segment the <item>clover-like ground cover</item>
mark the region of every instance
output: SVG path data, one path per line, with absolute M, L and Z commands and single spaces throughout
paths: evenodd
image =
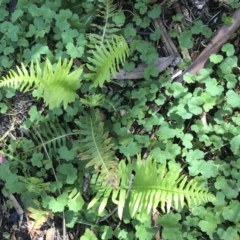
M 64 235 L 71 239 L 166 239 L 170 240 L 181 239 L 239 239 L 240 232 L 239 225 L 239 188 L 240 170 L 239 148 L 240 144 L 239 129 L 239 30 L 225 37 L 228 41 L 206 60 L 196 76 L 189 71 L 181 78 L 172 79 L 180 69 L 188 69 L 209 44 L 215 44 L 212 40 L 222 25 L 229 26 L 236 23 L 235 19 L 238 15 L 239 1 L 158 1 L 150 4 L 148 0 L 124 1 L 66 1 L 34 0 L 30 1 L 18 0 L 16 7 L 13 1 L 2 0 L 0 7 L 0 45 L 1 79 L 7 78 L 10 70 L 17 72 L 17 67 L 26 66 L 25 71 L 31 73 L 30 62 L 39 61 L 42 69 L 47 58 L 54 72 L 57 62 L 61 59 L 73 60 L 70 73 L 81 67 L 83 71 L 76 88 L 70 90 L 77 92 L 62 108 L 60 103 L 64 96 L 55 92 L 51 96 L 52 105 L 49 109 L 45 96 L 31 84 L 28 94 L 20 92 L 11 87 L 17 86 L 13 79 L 13 85 L 0 89 L 0 151 L 8 161 L 0 165 L 1 193 L 1 211 L 0 239 L 32 237 L 37 240 L 44 236 L 48 239 L 61 239 Z M 168 194 L 155 209 L 149 209 L 150 213 L 144 212 L 156 196 L 154 188 L 150 195 L 136 194 L 137 188 L 148 189 L 158 186 L 157 174 L 169 179 L 168 183 L 180 183 L 185 175 L 188 182 L 193 179 L 214 198 L 205 199 L 205 203 L 181 207 L 176 206 L 176 200 L 169 205 L 172 194 Z M 145 64 L 140 79 L 114 79 L 114 74 L 123 62 L 124 75 L 135 72 L 139 64 Z M 21 227 L 10 196 L 14 196 L 29 218 L 24 215 Z M 155 60 L 173 55 L 177 58 L 160 71 Z M 115 50 L 125 45 L 124 41 L 113 44 L 110 39 L 114 34 L 120 35 L 127 41 L 129 49 L 123 48 L 123 54 Z M 148 164 L 149 155 L 154 161 L 154 166 L 143 168 L 137 159 Z M 177 174 L 172 174 L 174 169 L 181 169 L 180 179 L 174 180 Z M 102 59 L 108 60 L 108 65 L 102 74 Z M 109 197 L 120 185 L 119 196 Z M 106 57 L 109 52 L 115 53 L 113 60 Z M 40 78 L 40 71 L 36 70 L 33 75 Z M 165 172 L 162 168 L 166 162 L 168 167 Z M 169 212 L 165 212 L 165 198 Z M 52 85 L 47 91 L 55 91 Z M 103 75 L 109 77 L 101 82 Z M 149 184 L 143 187 L 144 179 Z M 119 179 L 118 172 L 122 174 Z

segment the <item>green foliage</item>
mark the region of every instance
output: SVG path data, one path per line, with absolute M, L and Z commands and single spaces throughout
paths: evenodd
M 91 107 L 95 107 L 103 104 L 104 100 L 104 96 L 101 94 L 93 94 L 88 96 L 87 97 L 86 95 L 84 99 L 81 99 L 81 102 L 85 105 Z
M 98 11 L 98 15 L 102 20 L 104 24 L 101 26 L 97 24 L 93 24 L 92 26 L 98 28 L 102 33 L 101 35 L 95 34 L 89 34 L 90 40 L 91 38 L 90 44 L 95 43 L 94 38 L 102 43 L 104 43 L 105 38 L 109 38 L 112 39 L 112 36 L 116 34 L 120 31 L 120 28 L 124 22 L 124 15 L 117 9 L 117 5 L 115 4 L 114 6 L 113 1 L 114 0 L 104 0 L 102 5 L 99 6 Z M 113 23 L 111 21 L 112 19 Z M 118 24 L 115 23 L 117 22 Z
M 82 160 L 91 160 L 87 163 L 86 168 L 94 166 L 96 172 L 100 172 L 103 181 L 107 181 L 110 184 L 114 186 L 116 179 L 116 166 L 117 162 L 114 159 L 114 153 L 112 150 L 113 144 L 110 137 L 108 137 L 108 132 L 104 132 L 103 128 L 104 124 L 100 119 L 100 115 L 99 112 L 94 112 L 93 110 L 89 113 L 85 113 L 82 117 L 75 121 L 79 129 L 74 131 L 81 136 L 79 141 L 79 145 L 76 150 L 77 150 L 81 153 L 77 156 Z
M 105 40 L 104 42 L 99 42 L 98 46 L 96 44 L 94 49 L 90 51 L 94 58 L 90 57 L 89 56 L 88 61 L 92 64 L 86 64 L 91 73 L 85 74 L 86 79 L 91 79 L 93 82 L 91 87 L 95 87 L 99 86 L 102 87 L 105 81 L 110 82 L 110 73 L 115 78 L 116 74 L 120 67 L 120 64 L 123 64 L 126 58 L 129 54 L 128 46 L 125 40 L 122 36 L 116 36 L 109 40 Z
M 179 34 L 175 29 L 171 29 L 170 32 L 170 36 L 176 38 L 174 37 L 178 37 L 179 42 L 180 46 L 185 48 L 187 49 L 191 49 L 193 46 L 194 45 L 193 38 L 194 35 L 202 35 L 206 38 L 210 38 L 212 36 L 212 32 L 211 28 L 205 26 L 201 20 L 196 20 L 191 28 L 183 26 L 183 29 L 185 29 L 179 36 Z M 175 15 L 177 16 L 173 16 L 173 20 L 177 22 L 181 22 L 182 16 L 180 15 Z
M 48 119 L 44 119 L 41 121 L 39 121 L 37 125 L 34 124 L 28 128 L 29 133 L 33 141 L 31 147 L 28 146 L 27 149 L 26 153 L 29 157 L 30 156 L 37 150 L 43 153 L 45 148 L 48 152 L 49 156 L 52 157 L 56 156 L 56 152 L 60 152 L 60 157 L 63 151 L 62 147 L 66 146 L 67 142 L 67 138 L 69 135 L 69 129 L 67 125 L 63 125 L 55 121 Z M 41 162 L 42 159 L 41 159 L 37 162 Z M 40 130 L 44 128 L 44 131 Z
M 99 7 L 97 16 L 101 18 L 103 22 L 103 27 L 98 24 L 92 24 L 92 26 L 97 28 L 102 34 L 100 35 L 93 33 L 88 34 L 89 43 L 87 45 L 89 49 L 88 52 L 91 57 L 87 57 L 88 61 L 87 66 L 90 72 L 85 74 L 85 78 L 92 81 L 91 87 L 102 87 L 105 81 L 109 82 L 111 78 L 111 74 L 114 78 L 121 65 L 119 64 L 124 64 L 125 61 L 129 54 L 129 50 L 128 45 L 126 41 L 123 36 L 119 35 L 120 28 L 123 24 L 125 19 L 123 12 L 117 10 L 117 5 L 114 5 L 112 0 L 105 0 L 101 6 Z
M 112 200 L 118 207 L 118 214 L 121 220 L 124 208 L 126 208 L 126 199 L 129 203 L 128 209 L 131 217 L 135 217 L 137 213 L 144 215 L 148 214 L 160 204 L 163 212 L 169 212 L 172 206 L 176 209 L 182 208 L 185 204 L 185 200 L 189 206 L 193 205 L 197 205 L 204 201 L 213 201 L 215 198 L 193 180 L 187 182 L 187 176 L 180 176 L 181 171 L 178 165 L 174 164 L 171 169 L 167 169 L 166 163 L 157 167 L 156 162 L 150 156 L 144 161 L 142 160 L 139 154 L 136 161 L 136 165 L 134 168 L 132 163 L 125 164 L 122 160 L 119 165 L 118 173 L 120 178 L 118 185 L 119 185 L 118 189 L 111 189 L 104 185 L 103 186 L 104 188 L 100 190 L 96 196 L 89 204 L 88 208 L 93 207 L 97 202 L 101 201 L 99 208 L 99 215 L 103 211 L 107 204 L 106 199 L 110 198 L 110 194 L 112 194 Z M 134 178 L 132 174 L 133 168 L 136 173 Z
M 182 234 L 181 232 L 182 228 L 180 223 L 178 222 L 182 219 L 181 218 L 180 214 L 175 214 L 171 212 L 159 218 L 158 223 L 159 225 L 163 227 L 163 229 L 162 236 L 167 239 L 174 239 L 176 235 L 177 237 L 178 235 L 178 239 L 182 239 Z
M 239 79 L 238 62 L 234 47 L 229 43 L 225 44 L 219 53 L 211 56 L 208 65 L 198 75 L 184 74 L 184 83 L 172 81 L 172 74 L 168 69 L 160 74 L 152 64 L 159 56 L 155 41 L 161 40 L 161 32 L 150 25 L 152 20 L 160 16 L 163 11 L 159 5 L 150 5 L 148 0 L 139 0 L 131 4 L 127 2 L 115 4 L 111 1 L 85 1 L 80 4 L 75 1 L 19 1 L 10 19 L 4 2 L 0 5 L 1 65 L 0 113 L 10 119 L 13 127 L 1 138 L 0 149 L 9 162 L 0 165 L 0 178 L 5 184 L 2 191 L 5 197 L 12 193 L 20 194 L 25 208 L 42 223 L 48 216 L 62 217 L 64 213 L 66 223 L 69 228 L 73 228 L 77 222 L 84 228 L 85 233 L 80 239 L 152 239 L 158 231 L 162 238 L 171 240 L 180 239 L 239 239 L 239 206 L 238 199 L 240 183 L 239 136 L 240 116 L 238 110 L 240 100 L 238 83 Z M 182 29 L 182 33 L 175 30 L 169 30 L 170 36 L 178 39 L 181 47 L 185 47 L 191 52 L 191 46 L 198 47 L 198 39 L 210 38 L 212 34 L 211 23 L 207 24 L 200 18 L 187 23 L 182 15 L 177 15 L 172 18 Z M 14 109 L 16 92 L 14 88 L 23 91 L 29 91 L 36 99 L 31 99 L 33 105 L 25 110 L 24 121 L 20 123 L 18 117 L 20 113 Z M 121 67 L 126 71 L 133 71 L 140 62 L 146 64 L 143 79 L 135 80 L 130 79 L 110 81 Z M 231 23 L 231 18 L 222 14 L 222 20 L 227 23 Z M 229 1 L 230 6 L 237 9 L 238 1 Z M 153 216 L 157 211 L 159 215 L 156 220 Z M 140 35 L 142 30 L 150 35 Z M 132 9 L 126 11 L 126 6 Z
M 94 233 L 88 229 L 87 228 L 83 236 L 81 236 L 80 240 L 97 240 L 97 239 Z
M 225 14 L 222 14 L 221 18 L 224 24 L 230 26 L 234 21 L 234 19 L 228 16 L 224 13 Z
M 53 67 L 49 60 L 47 59 L 44 65 L 43 70 L 40 66 L 39 60 L 35 64 L 32 61 L 28 71 L 26 66 L 22 62 L 21 68 L 17 67 L 17 72 L 11 70 L 8 76 L 4 77 L 0 83 L 0 87 L 9 86 L 24 92 L 31 91 L 35 90 L 34 94 L 38 99 L 42 96 L 46 104 L 51 109 L 60 106 L 62 102 L 65 109 L 68 103 L 74 101 L 76 97 L 76 91 L 80 86 L 80 77 L 82 73 L 82 67 L 70 73 L 70 69 L 72 66 L 72 60 L 68 62 L 66 59 L 62 62 L 60 58 L 54 71 Z

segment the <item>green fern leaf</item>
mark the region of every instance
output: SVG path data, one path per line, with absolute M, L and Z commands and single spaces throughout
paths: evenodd
M 116 35 L 120 30 L 119 26 L 115 27 L 117 25 L 112 23 L 111 18 L 115 16 L 118 12 L 116 3 L 114 6 L 113 1 L 114 0 L 105 0 L 102 2 L 104 3 L 99 5 L 97 17 L 101 18 L 102 23 L 103 23 L 101 26 L 97 24 L 91 24 L 92 28 L 95 29 L 99 29 L 97 30 L 103 34 L 99 35 L 92 33 L 88 34 L 88 36 L 90 40 L 87 47 L 94 48 L 94 44 L 99 43 L 99 42 L 104 43 L 105 39 L 112 39 L 114 35 Z
M 49 119 L 48 114 L 45 118 L 32 124 L 29 128 L 25 130 L 29 136 L 27 137 L 33 141 L 34 145 L 34 146 L 28 148 L 26 151 L 22 151 L 22 145 L 17 152 L 19 153 L 22 152 L 22 156 L 21 160 L 22 159 L 28 159 L 32 157 L 33 153 L 39 152 L 43 152 L 44 153 L 46 148 L 48 155 L 51 159 L 56 159 L 60 147 L 67 146 L 68 144 L 68 137 L 72 135 L 74 135 L 73 134 L 67 123 L 59 123 L 57 120 Z M 14 154 L 16 154 L 16 150 L 15 149 Z
M 68 138 L 73 135 L 67 123 L 59 123 L 57 120 L 49 119 L 49 114 L 41 120 L 33 123 L 28 128 L 24 128 L 29 140 L 22 137 L 18 139 L 12 140 L 8 143 L 4 144 L 4 149 L 2 149 L 7 156 L 8 159 L 12 159 L 15 166 L 12 168 L 20 168 L 24 172 L 30 172 L 35 173 L 36 169 L 32 167 L 28 160 L 31 159 L 34 153 L 41 153 L 39 152 L 45 153 L 45 148 L 48 155 L 51 159 L 56 159 L 58 156 L 59 148 L 63 146 L 68 146 L 69 142 Z M 27 146 L 24 150 L 23 143 L 28 141 L 33 143 Z
M 101 5 L 99 9 L 99 15 L 103 18 L 105 23 L 103 27 L 101 28 L 99 25 L 100 30 L 102 30 L 103 34 L 102 33 L 102 38 L 101 42 L 103 43 L 104 39 L 110 35 L 111 36 L 117 32 L 118 30 L 119 32 L 119 28 L 116 28 L 116 25 L 110 23 L 109 20 L 111 18 L 115 15 L 117 14 L 117 5 L 115 5 L 113 4 L 113 0 L 105 0 L 104 3 L 104 5 Z
M 104 101 L 104 95 L 100 94 L 93 94 L 89 95 L 85 95 L 84 98 L 83 97 L 80 101 L 85 105 L 89 107 L 94 107 L 102 105 Z
M 98 45 L 95 45 L 95 49 L 88 51 L 94 56 L 87 58 L 91 64 L 87 64 L 87 66 L 90 71 L 91 72 L 85 75 L 86 79 L 89 79 L 93 81 L 91 87 L 95 87 L 99 86 L 102 87 L 105 81 L 110 82 L 110 75 L 116 76 L 116 74 L 120 67 L 120 64 L 123 64 L 130 51 L 129 52 L 128 44 L 122 36 L 116 36 L 111 40 L 105 40 L 103 44 L 101 41 Z
M 109 186 L 105 186 L 98 188 L 97 200 L 95 197 L 90 203 L 88 207 L 92 207 L 96 202 L 100 202 L 101 209 L 99 209 L 99 213 L 102 212 L 106 203 L 106 199 L 110 199 L 112 195 L 112 200 L 118 207 L 118 214 L 121 220 L 123 211 L 126 204 L 126 199 L 129 199 L 129 209 L 131 217 L 135 217 L 137 213 L 144 214 L 148 214 L 160 204 L 161 208 L 163 212 L 169 212 L 173 206 L 177 211 L 180 205 L 182 207 L 186 204 L 190 207 L 193 205 L 197 205 L 206 202 L 215 200 L 215 197 L 202 187 L 193 179 L 187 182 L 187 177 L 179 174 L 181 171 L 178 164 L 174 164 L 168 171 L 166 163 L 160 165 L 160 169 L 154 160 L 150 157 L 147 158 L 145 162 L 142 161 L 140 155 L 138 155 L 135 169 L 135 175 L 133 181 L 131 179 L 133 167 L 132 163 L 126 164 L 124 160 L 119 163 L 118 172 L 119 177 L 117 182 L 118 188 L 112 188 Z
M 90 71 L 91 72 L 85 75 L 86 79 L 94 81 L 90 88 L 99 86 L 102 87 L 105 81 L 109 82 L 111 73 L 114 77 L 119 69 L 120 65 L 124 63 L 126 58 L 129 54 L 129 49 L 127 43 L 123 37 L 124 36 L 118 36 L 116 32 L 119 32 L 120 28 L 111 22 L 111 18 L 115 16 L 118 12 L 117 7 L 118 6 L 113 4 L 113 0 L 104 0 L 102 5 L 99 5 L 98 13 L 98 17 L 102 18 L 103 25 L 92 24 L 92 27 L 98 29 L 99 33 L 100 31 L 102 35 L 98 35 L 95 33 L 88 34 L 88 38 L 89 40 L 87 46 L 90 50 L 88 52 L 92 56 L 87 58 L 89 62 L 87 66 Z
M 121 94 L 116 94 L 118 93 L 111 91 L 109 91 L 104 93 L 105 95 L 104 102 L 105 103 L 101 106 L 110 112 L 113 111 L 115 112 L 115 118 L 117 113 L 119 116 L 120 118 L 120 114 L 118 114 L 121 111 L 123 111 L 127 109 L 129 107 L 126 105 L 124 105 L 123 100 L 124 102 L 124 98 L 119 95 Z
M 168 171 L 166 163 L 161 165 L 159 169 L 158 168 L 155 161 L 150 157 L 148 157 L 144 164 L 141 159 L 139 155 L 137 161 L 136 173 L 132 187 L 130 199 L 130 213 L 133 218 L 138 212 L 149 213 L 158 206 L 160 202 L 162 211 L 170 212 L 171 207 L 178 209 L 179 206 L 183 207 L 185 204 L 185 199 L 188 206 L 190 207 L 195 204 L 197 205 L 203 202 L 209 201 L 213 201 L 214 199 L 213 195 L 207 192 L 207 190 L 203 188 L 193 179 L 187 183 L 187 177 L 180 175 L 181 171 L 178 164 L 174 164 Z
M 29 149 L 28 154 L 31 154 L 37 151 L 42 152 L 44 152 L 44 147 L 47 149 L 48 153 L 51 158 L 56 158 L 56 152 L 57 154 L 59 148 L 67 145 L 67 137 L 72 134 L 67 124 L 61 124 L 57 121 L 52 121 L 48 119 L 45 118 L 43 121 L 39 122 L 35 125 L 31 126 L 30 130 L 28 131 L 31 137 L 35 143 L 34 147 Z
M 84 116 L 80 117 L 79 120 L 74 121 L 80 129 L 73 131 L 83 137 L 79 141 L 79 145 L 76 149 L 80 152 L 78 156 L 81 160 L 89 160 L 86 166 L 86 168 L 93 166 L 97 172 L 99 172 L 102 178 L 101 181 L 105 181 L 109 184 L 115 186 L 115 181 L 117 174 L 116 169 L 117 171 L 117 163 L 114 159 L 114 151 L 111 150 L 113 146 L 111 142 L 111 138 L 108 137 L 108 132 L 103 132 L 103 121 L 101 123 L 99 111 L 95 112 L 92 110 L 89 114 L 85 112 Z
M 25 92 L 35 89 L 34 95 L 38 98 L 43 97 L 44 101 L 49 107 L 51 109 L 55 107 L 59 107 L 62 103 L 65 109 L 69 102 L 73 102 L 77 97 L 76 90 L 80 88 L 80 77 L 82 73 L 83 69 L 79 67 L 77 70 L 70 72 L 72 65 L 72 60 L 68 61 L 66 58 L 62 63 L 61 58 L 57 64 L 55 70 L 53 70 L 53 67 L 48 58 L 44 64 L 43 70 L 40 66 L 39 60 L 35 64 L 32 61 L 30 65 L 31 66 L 27 67 L 21 62 L 21 68 L 17 67 L 17 71 L 11 70 L 8 76 L 4 77 L 0 83 L 0 87 L 8 86 L 19 90 Z

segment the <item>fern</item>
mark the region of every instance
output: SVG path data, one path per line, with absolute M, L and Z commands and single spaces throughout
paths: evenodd
M 121 220 L 126 202 L 129 202 L 129 209 L 131 217 L 135 217 L 138 212 L 142 214 L 148 214 L 160 204 L 162 211 L 170 212 L 171 207 L 177 208 L 182 207 L 186 204 L 191 207 L 193 205 L 197 205 L 203 202 L 212 201 L 215 199 L 213 195 L 207 192 L 207 190 L 203 188 L 193 179 L 189 181 L 186 176 L 180 174 L 181 171 L 176 163 L 168 171 L 166 163 L 161 165 L 158 169 L 156 162 L 149 156 L 144 163 L 138 155 L 135 170 L 132 163 L 126 164 L 124 160 L 119 163 L 118 170 L 119 177 L 118 182 L 119 188 L 115 189 L 105 185 L 99 187 L 97 194 L 93 200 L 89 204 L 88 208 L 91 208 L 95 203 L 100 201 L 99 214 L 103 211 L 107 203 L 107 201 L 112 195 L 112 200 L 118 207 L 118 214 Z M 131 184 L 131 179 L 133 168 L 136 173 Z
M 90 71 L 91 72 L 85 75 L 86 79 L 90 79 L 94 82 L 90 87 L 95 87 L 99 86 L 102 87 L 105 81 L 110 82 L 110 77 L 111 73 L 116 78 L 116 74 L 120 67 L 120 64 L 123 64 L 125 62 L 126 58 L 129 54 L 129 49 L 127 44 L 125 40 L 122 36 L 116 36 L 111 40 L 107 40 L 103 43 L 101 42 L 97 45 L 95 45 L 95 49 L 90 51 L 93 57 L 88 57 L 88 59 L 91 64 L 87 64 L 87 66 Z
M 65 109 L 68 103 L 74 101 L 77 96 L 76 90 L 80 88 L 80 76 L 82 73 L 82 67 L 72 72 L 70 72 L 72 65 L 72 60 L 69 61 L 65 59 L 62 63 L 61 58 L 57 64 L 55 70 L 53 70 L 53 67 L 49 60 L 47 59 L 44 65 L 43 70 L 40 66 L 39 60 L 35 63 L 31 62 L 29 69 L 22 63 L 21 68 L 17 67 L 17 72 L 12 70 L 10 72 L 0 83 L 0 87 L 8 86 L 19 90 L 25 92 L 35 89 L 35 94 L 38 98 L 43 97 L 44 101 L 49 107 L 51 109 L 55 107 L 59 107 L 63 103 Z
M 27 160 L 31 159 L 33 154 L 39 152 L 44 152 L 44 147 L 45 147 L 51 159 L 56 159 L 57 153 L 60 147 L 68 145 L 68 137 L 75 134 L 71 132 L 69 126 L 65 123 L 61 124 L 57 121 L 53 121 L 45 117 L 44 120 L 32 124 L 26 131 L 28 135 L 29 140 L 31 144 L 24 148 L 25 142 L 29 141 L 24 138 L 20 138 L 11 142 L 11 144 L 6 144 L 4 151 L 10 159 L 13 157 L 15 163 L 17 168 L 21 167 L 25 171 L 27 171 L 26 167 L 32 170 L 29 164 L 27 164 Z
M 105 0 L 103 4 L 99 8 L 99 12 L 98 16 L 103 20 L 103 27 L 92 23 L 92 26 L 102 33 L 101 35 L 93 34 L 88 34 L 89 43 L 86 45 L 91 49 L 87 52 L 92 56 L 87 58 L 89 62 L 87 66 L 90 71 L 91 72 L 85 75 L 86 79 L 92 80 L 93 84 L 90 87 L 95 87 L 99 86 L 102 87 L 105 81 L 109 82 L 111 73 L 115 77 L 120 65 L 124 63 L 126 58 L 129 54 L 129 50 L 128 45 L 123 36 L 118 36 L 117 33 L 120 29 L 116 25 L 110 22 L 110 19 L 117 14 L 117 6 L 113 4 L 113 0 Z
M 100 94 L 93 94 L 89 95 L 85 95 L 84 98 L 83 97 L 80 101 L 85 105 L 89 107 L 94 107 L 102 105 L 104 101 L 104 95 Z
M 31 138 L 34 142 L 35 146 L 29 149 L 26 153 L 26 154 L 30 155 L 35 152 L 44 152 L 44 146 L 48 152 L 49 156 L 52 158 L 56 158 L 56 154 L 61 146 L 66 146 L 67 144 L 67 139 L 70 135 L 74 135 L 70 131 L 69 127 L 65 124 L 61 124 L 57 121 L 53 121 L 47 118 L 44 119 L 44 120 L 37 123 L 37 125 L 35 124 L 29 129 L 29 133 Z
M 102 107 L 109 111 L 109 112 L 114 111 L 115 113 L 119 111 L 127 108 L 127 106 L 123 104 L 124 98 L 120 96 L 120 95 L 115 92 L 111 91 L 109 91 L 104 93 L 105 95 L 104 103 Z
M 89 114 L 85 112 L 84 115 L 77 120 L 75 122 L 80 129 L 73 131 L 81 136 L 81 138 L 79 141 L 79 145 L 76 149 L 81 153 L 77 156 L 82 160 L 89 160 L 86 166 L 86 168 L 94 166 L 95 170 L 100 173 L 102 180 L 113 186 L 115 185 L 116 177 L 117 176 L 116 172 L 117 166 L 116 168 L 117 163 L 114 159 L 114 152 L 111 150 L 113 146 L 111 142 L 111 138 L 108 137 L 108 132 L 103 132 L 103 122 L 100 121 L 100 116 L 99 112 L 95 112 L 92 110 Z
M 115 23 L 111 23 L 111 18 L 115 16 L 118 12 L 117 7 L 118 6 L 113 4 L 113 0 L 103 0 L 103 4 L 99 5 L 97 17 L 99 17 L 102 23 L 103 23 L 101 26 L 96 24 L 91 24 L 92 28 L 98 29 L 98 31 L 102 33 L 101 35 L 93 34 L 94 33 L 88 34 L 88 36 L 90 40 L 88 46 L 94 48 L 94 44 L 99 43 L 99 42 L 104 43 L 105 39 L 112 39 L 113 36 L 119 33 L 121 25 L 117 26 L 116 25 Z

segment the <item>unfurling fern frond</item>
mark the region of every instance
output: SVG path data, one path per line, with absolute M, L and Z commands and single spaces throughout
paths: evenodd
M 80 152 L 78 156 L 81 160 L 89 160 L 88 165 L 87 163 L 86 168 L 93 166 L 98 173 L 99 171 L 101 179 L 109 184 L 114 186 L 115 184 L 117 174 L 116 169 L 117 171 L 117 163 L 114 159 L 114 153 L 112 150 L 113 144 L 110 137 L 108 137 L 108 132 L 104 132 L 103 123 L 100 119 L 100 115 L 98 111 L 94 112 L 93 109 L 89 114 L 85 112 L 84 115 L 77 120 L 75 122 L 80 129 L 73 131 L 79 134 L 81 138 L 79 141 L 79 145 L 76 149 Z
M 111 40 L 107 40 L 103 43 L 99 41 L 99 44 L 95 45 L 95 49 L 88 51 L 94 56 L 88 58 L 89 63 L 87 66 L 91 73 L 86 74 L 85 77 L 93 81 L 91 87 L 95 87 L 99 86 L 102 87 L 105 81 L 109 82 L 111 73 L 115 77 L 117 72 L 120 68 L 120 64 L 124 64 L 125 61 L 130 52 L 126 40 L 121 36 L 116 36 Z
M 17 67 L 17 71 L 11 70 L 8 76 L 4 77 L 0 83 L 0 87 L 8 86 L 19 90 L 25 92 L 35 89 L 34 95 L 39 98 L 43 97 L 44 101 L 49 107 L 51 109 L 55 107 L 59 107 L 62 103 L 66 109 L 68 103 L 74 101 L 77 96 L 76 90 L 80 88 L 80 77 L 82 73 L 83 69 L 79 67 L 77 70 L 70 72 L 72 65 L 72 60 L 68 61 L 66 58 L 62 63 L 61 58 L 58 62 L 54 71 L 51 62 L 47 59 L 42 69 L 38 60 L 36 63 L 31 62 L 30 66 L 26 67 L 22 62 L 21 67 Z
M 112 200 L 118 207 L 118 214 L 121 219 L 126 202 L 129 202 L 129 209 L 131 217 L 135 217 L 137 213 L 144 214 L 148 214 L 160 204 L 161 208 L 164 212 L 169 212 L 172 206 L 178 210 L 179 206 L 182 207 L 186 204 L 190 207 L 193 205 L 197 205 L 204 202 L 210 201 L 214 201 L 215 199 L 213 195 L 207 192 L 207 190 L 200 186 L 197 181 L 193 179 L 189 181 L 186 176 L 180 174 L 181 170 L 176 163 L 168 170 L 166 163 L 161 165 L 158 167 L 155 161 L 149 156 L 144 163 L 138 155 L 136 164 L 136 168 L 134 168 L 135 174 L 133 181 L 131 179 L 133 167 L 132 163 L 126 164 L 124 160 L 119 163 L 118 175 L 119 175 L 118 189 L 104 186 L 99 188 L 97 195 L 89 204 L 89 208 L 93 206 L 97 202 L 95 201 L 101 202 L 99 208 L 99 213 L 104 210 L 106 203 L 106 199 L 110 199 L 112 195 Z

